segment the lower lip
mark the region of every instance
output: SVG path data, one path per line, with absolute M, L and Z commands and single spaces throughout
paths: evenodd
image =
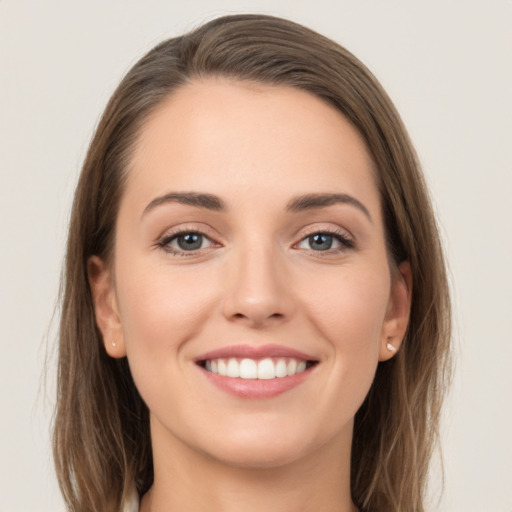
M 198 368 L 203 372 L 210 382 L 222 390 L 238 397 L 250 399 L 262 399 L 275 397 L 292 389 L 304 382 L 310 375 L 314 367 L 311 367 L 300 373 L 290 376 L 265 380 L 266 379 L 251 379 L 233 378 L 224 376 L 208 371 L 201 367 Z

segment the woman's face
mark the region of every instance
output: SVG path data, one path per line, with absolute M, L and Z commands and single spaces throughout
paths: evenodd
M 379 194 L 373 175 L 373 163 L 360 136 L 342 115 L 319 99 L 301 90 L 212 79 L 188 84 L 173 94 L 143 126 L 135 150 L 117 220 L 113 268 L 106 268 L 98 258 L 92 258 L 89 266 L 98 322 L 111 357 L 127 357 L 137 387 L 150 410 L 153 442 L 161 446 L 180 446 L 236 466 L 272 466 L 288 463 L 324 449 L 350 446 L 354 416 L 369 390 L 378 362 L 393 356 L 386 343 L 398 346 L 406 326 L 409 306 L 407 266 L 392 274 L 387 257 Z

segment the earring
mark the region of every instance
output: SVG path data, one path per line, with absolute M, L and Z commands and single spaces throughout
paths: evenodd
M 114 340 L 112 343 L 112 347 L 115 348 L 116 346 L 116 344 Z
M 390 343 L 386 343 L 388 344 L 386 346 L 388 350 L 392 352 L 396 352 L 397 349 Z

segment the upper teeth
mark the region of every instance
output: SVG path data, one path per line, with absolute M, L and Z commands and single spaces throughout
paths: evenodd
M 271 379 L 290 376 L 303 372 L 306 368 L 306 362 L 297 360 L 292 358 L 288 359 L 281 358 L 277 359 L 267 358 L 256 360 L 246 358 L 239 360 L 235 358 L 228 359 L 219 359 L 207 360 L 204 367 L 209 371 L 224 376 L 236 378 L 251 379 Z

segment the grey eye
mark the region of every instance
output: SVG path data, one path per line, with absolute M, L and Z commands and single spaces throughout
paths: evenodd
M 180 235 L 175 238 L 178 246 L 181 250 L 188 251 L 198 250 L 198 249 L 202 248 L 204 236 L 196 233 L 188 233 L 186 234 Z
M 318 233 L 313 235 L 312 235 L 307 238 L 309 245 L 311 249 L 319 251 L 323 251 L 331 249 L 333 244 L 333 236 L 325 233 Z
M 335 232 L 337 233 L 323 232 L 319 231 L 303 238 L 298 245 L 298 248 L 318 252 L 339 252 L 354 248 L 354 242 L 345 235 L 346 234 Z

